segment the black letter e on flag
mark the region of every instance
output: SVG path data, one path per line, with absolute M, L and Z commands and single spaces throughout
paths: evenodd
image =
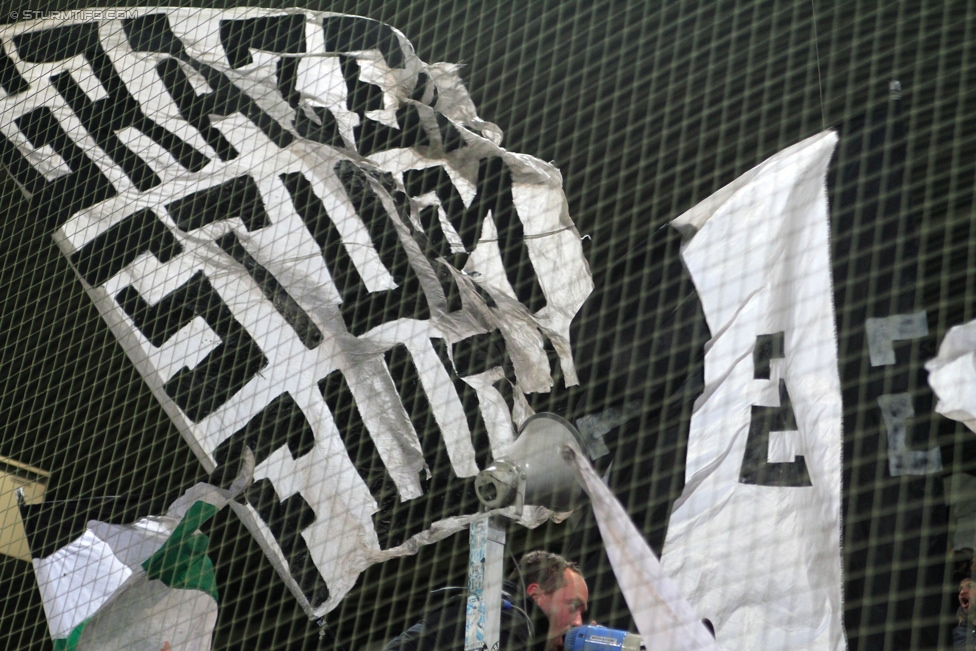
M 799 432 L 785 380 L 779 379 L 779 406 L 773 407 L 753 405 L 747 442 L 740 472 L 740 483 L 768 486 L 791 487 L 803 487 L 812 485 L 803 455 L 796 455 L 793 462 L 771 462 L 768 457 L 770 432 Z M 754 379 L 770 379 L 771 358 L 784 358 L 784 332 L 757 336 L 754 357 Z

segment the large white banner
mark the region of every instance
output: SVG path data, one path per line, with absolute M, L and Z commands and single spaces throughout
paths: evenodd
M 681 255 L 693 278 L 712 337 L 705 354 L 705 389 L 695 405 L 689 434 L 685 486 L 671 513 L 662 564 L 700 616 L 713 621 L 721 647 L 741 650 L 832 651 L 844 648 L 841 565 L 841 500 L 842 410 L 831 277 L 825 173 L 837 139 L 833 132 L 825 132 L 780 152 L 672 222 L 688 236 Z
M 567 446 L 562 451 L 563 457 L 573 468 L 579 481 L 589 497 L 605 549 L 617 582 L 640 634 L 643 649 L 658 649 L 670 651 L 720 651 L 721 647 L 716 643 L 675 584 L 665 573 L 660 562 L 621 504 L 584 456 L 578 455 Z
M 593 286 L 557 171 L 543 161 L 501 149 L 501 131 L 479 118 L 453 64 L 425 64 L 397 30 L 366 18 L 295 10 L 145 9 L 62 11 L 0 28 L 0 160 L 27 194 L 40 226 L 52 234 L 120 344 L 206 469 L 232 467 L 246 444 L 256 456 L 255 482 L 237 509 L 311 617 L 333 610 L 366 567 L 464 528 L 473 514 L 459 512 L 465 479 L 478 473 L 478 461 L 503 454 L 514 439 L 514 427 L 531 413 L 524 393 L 550 391 L 557 364 L 568 385 L 577 383 L 569 342 L 569 324 Z

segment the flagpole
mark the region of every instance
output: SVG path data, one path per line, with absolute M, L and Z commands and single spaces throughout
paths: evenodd
M 470 524 L 468 586 L 465 631 L 465 651 L 495 650 L 500 640 L 500 622 L 502 591 L 504 551 L 506 536 L 503 523 L 487 515 Z

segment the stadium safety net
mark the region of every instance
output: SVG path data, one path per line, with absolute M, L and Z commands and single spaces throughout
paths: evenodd
M 969 2 L 834 3 L 776 0 L 532 2 L 354 2 L 191 6 L 23 4 L 17 0 L 0 12 L 0 647 L 13 650 L 134 648 L 377 651 L 428 613 L 443 587 L 478 597 L 485 523 L 504 533 L 503 575 L 529 550 L 548 550 L 577 563 L 589 587 L 586 621 L 642 635 L 647 648 L 696 648 L 679 632 L 707 617 L 720 649 L 948 650 L 969 615 L 956 593 L 970 574 L 976 528 L 976 343 L 975 122 L 976 4 Z M 477 477 L 501 458 L 526 475 L 505 501 Z M 548 504 L 530 490 L 540 466 L 547 482 L 566 471 L 574 502 Z M 535 425 L 571 436 L 576 462 L 558 445 L 522 460 Z M 515 573 L 514 608 L 533 607 Z

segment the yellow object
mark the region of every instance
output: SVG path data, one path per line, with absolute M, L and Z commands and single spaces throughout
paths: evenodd
M 17 489 L 23 489 L 23 496 L 26 503 L 33 504 L 42 502 L 45 490 L 51 473 L 5 457 L 0 457 L 0 553 L 30 562 L 31 556 L 18 506 Z

